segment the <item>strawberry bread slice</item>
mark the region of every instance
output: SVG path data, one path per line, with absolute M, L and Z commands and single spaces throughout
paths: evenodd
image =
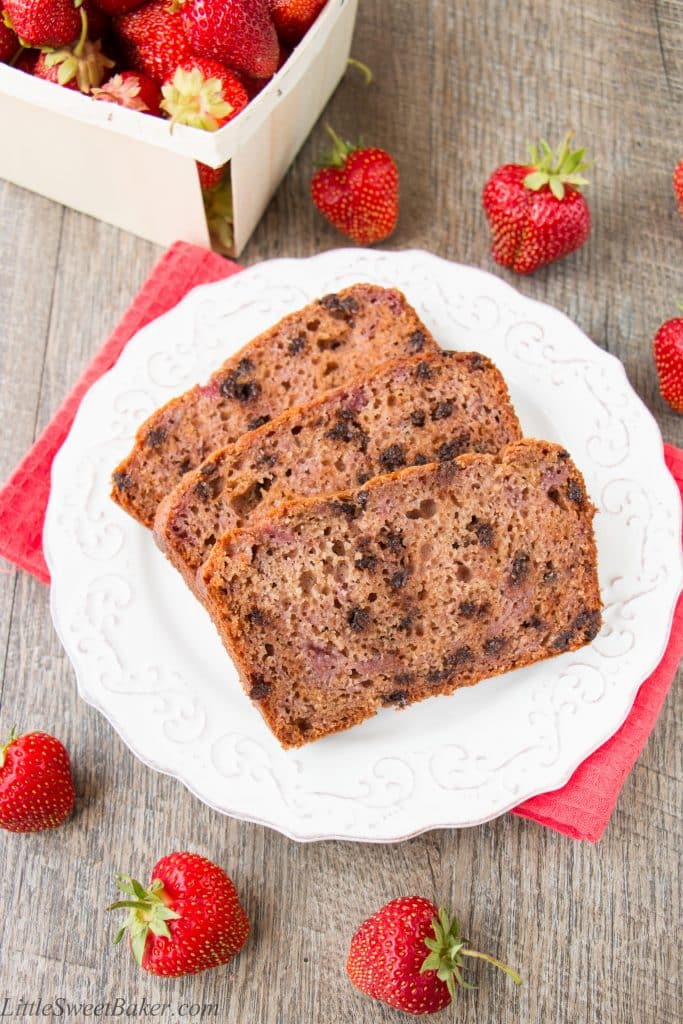
M 592 641 L 601 627 L 601 608 L 592 520 L 595 511 L 579 472 L 565 449 L 548 442 L 529 439 L 508 445 L 497 454 L 468 454 L 444 463 L 406 469 L 374 479 L 358 490 L 284 504 L 256 523 L 221 537 L 201 573 L 205 603 L 237 668 L 246 691 L 283 747 L 296 747 L 364 721 L 382 707 L 398 708 L 579 647 Z M 444 704 L 443 715 L 458 712 Z
M 438 352 L 438 346 L 403 295 L 395 289 L 368 284 L 359 284 L 313 302 L 255 338 L 221 366 L 204 386 L 196 386 L 159 409 L 139 428 L 132 451 L 113 473 L 112 499 L 144 525 L 151 528 L 158 505 L 188 471 L 199 465 L 208 455 L 287 410 L 392 359 L 408 355 Z
M 257 430 L 243 435 L 237 442 L 213 453 L 162 501 L 156 515 L 154 531 L 157 543 L 194 590 L 196 571 L 208 556 L 216 539 L 229 530 L 246 525 L 283 501 L 365 484 L 372 477 L 407 466 L 448 460 L 467 451 L 494 452 L 522 435 L 503 377 L 491 361 L 478 353 L 449 352 L 392 361 L 370 375 L 295 408 Z

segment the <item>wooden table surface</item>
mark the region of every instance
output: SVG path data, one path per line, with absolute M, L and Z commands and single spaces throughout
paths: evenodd
M 206 1005 L 205 1018 L 242 1024 L 333 1024 L 406 1019 L 361 996 L 346 982 L 342 966 L 351 933 L 364 916 L 395 895 L 418 892 L 458 909 L 470 939 L 519 967 L 526 982 L 519 991 L 495 971 L 475 970 L 481 989 L 463 995 L 444 1021 L 675 1024 L 681 1019 L 680 940 L 676 925 L 680 903 L 680 689 L 671 693 L 651 738 L 624 788 L 605 837 L 592 847 L 510 815 L 463 832 L 437 831 L 393 847 L 327 842 L 300 846 L 264 828 L 225 819 L 193 798 L 179 783 L 140 765 L 102 717 L 77 698 L 73 672 L 52 628 L 46 587 L 9 567 L 0 577 L 1 726 L 53 730 L 67 743 L 75 768 L 79 808 L 67 827 L 52 833 L 0 838 L 0 1013 L 21 1011 L 19 1000 L 171 1002 L 164 1024 L 183 1020 L 182 1005 Z M 395 154 L 402 174 L 402 216 L 392 247 L 419 247 L 499 273 L 525 293 L 563 309 L 596 342 L 623 359 L 629 378 L 671 442 L 683 444 L 682 422 L 659 398 L 649 343 L 659 322 L 675 313 L 675 297 L 683 297 L 683 228 L 670 189 L 672 169 L 683 152 L 683 2 L 679 0 L 516 0 L 362 1 L 353 54 L 374 67 L 378 83 L 368 90 L 352 72 L 336 93 L 327 115 L 339 132 L 384 145 Z M 0 181 L 0 477 L 5 478 L 48 420 L 91 354 L 112 329 L 160 253 L 154 246 Z M 112 872 L 119 868 L 145 877 L 159 854 L 191 847 L 224 865 L 235 878 L 254 926 L 249 948 L 227 968 L 167 983 L 140 973 L 124 948 L 111 949 L 113 922 L 101 910 L 113 896 Z M 572 125 L 595 159 L 589 191 L 595 228 L 581 252 L 528 278 L 516 278 L 492 265 L 478 192 L 495 165 L 524 157 L 524 142 L 542 133 L 556 140 Z M 288 174 L 242 259 L 248 265 L 267 257 L 308 255 L 343 243 L 311 208 L 306 191 L 312 163 L 324 140 L 319 124 Z

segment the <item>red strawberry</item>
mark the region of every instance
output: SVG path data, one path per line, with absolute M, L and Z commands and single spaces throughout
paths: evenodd
M 75 797 L 68 753 L 60 741 L 46 733 L 36 732 L 16 737 L 12 730 L 8 742 L 0 748 L 0 827 L 13 832 L 32 832 L 58 827 L 66 820 L 73 808 Z
M 500 264 L 521 273 L 530 273 L 543 265 L 567 255 L 580 247 L 590 234 L 590 214 L 588 206 L 577 187 L 586 183 L 580 172 L 586 169 L 585 150 L 570 151 L 570 132 L 555 155 L 545 141 L 540 142 L 541 155 L 535 147 L 530 147 L 531 165 L 504 165 L 494 172 L 485 185 L 482 196 L 483 206 L 493 233 L 493 258 Z
M 678 204 L 681 215 L 683 218 L 683 159 L 681 159 L 674 170 L 673 177 L 673 183 L 674 191 Z
M 84 93 L 90 93 L 92 89 L 101 85 L 107 72 L 115 64 L 102 52 L 100 41 L 92 42 L 86 38 L 87 21 L 84 21 L 82 34 L 76 45 L 42 52 L 38 58 L 33 71 L 35 76 Z
M 683 318 L 678 317 L 667 321 L 660 326 L 654 338 L 653 347 L 655 363 L 659 379 L 659 385 L 662 396 L 672 407 L 676 412 L 683 413 Z
M 0 63 L 9 63 L 16 55 L 20 49 L 20 44 L 18 38 L 12 29 L 6 26 L 2 18 L 2 5 L 0 2 Z
M 163 99 L 161 105 L 163 111 L 176 123 L 180 123 L 204 130 L 214 131 L 235 117 L 248 104 L 248 96 L 240 79 L 231 71 L 216 61 L 199 57 L 191 57 L 178 65 L 162 85 Z
M 335 144 L 324 166 L 316 172 L 311 183 L 311 195 L 316 206 L 331 223 L 358 244 L 363 245 L 381 241 L 391 235 L 397 223 L 399 208 L 399 176 L 395 163 L 384 150 L 376 148 L 360 148 L 340 139 L 328 124 L 327 130 Z
M 217 188 L 221 185 L 226 165 L 224 164 L 217 168 L 213 168 L 201 162 L 197 162 L 197 169 L 199 177 L 200 185 L 203 191 L 211 191 Z
M 277 35 L 269 12 L 267 0 L 182 0 L 182 19 L 186 35 L 195 53 L 210 58 L 257 78 L 271 78 L 277 69 L 279 57 L 279 47 Z
M 193 57 L 190 45 L 184 33 L 180 12 L 171 9 L 166 0 L 152 0 L 142 7 L 127 14 L 114 18 L 114 28 L 121 40 L 125 62 L 129 67 L 141 71 L 160 84 L 184 61 Z
M 19 70 L 25 73 L 33 75 L 38 59 L 41 55 L 39 51 L 30 49 L 26 49 L 22 53 L 14 65 L 15 69 Z
M 97 40 L 102 38 L 108 30 L 109 26 L 109 19 L 100 8 L 94 4 L 93 0 L 83 0 L 82 8 L 87 16 L 87 33 L 89 38 L 93 40 Z
M 362 924 L 352 939 L 346 969 L 351 982 L 365 994 L 398 1010 L 416 1015 L 435 1013 L 450 1004 L 458 987 L 472 988 L 462 977 L 461 970 L 465 956 L 486 960 L 505 971 L 517 985 L 522 983 L 519 975 L 492 957 L 467 948 L 466 941 L 461 938 L 457 920 L 451 921 L 447 912 L 422 897 L 402 897 L 388 903 Z
M 28 45 L 37 47 L 46 46 L 57 47 L 67 45 L 77 38 L 81 30 L 81 16 L 79 9 L 82 0 L 3 0 L 5 13 L 9 16 L 13 29 L 23 42 Z
M 154 116 L 162 116 L 160 107 L 161 97 L 161 90 L 156 82 L 139 72 L 123 71 L 109 79 L 104 86 L 92 90 L 92 95 L 96 100 L 113 103 L 134 110 Z
M 300 41 L 317 18 L 322 9 L 326 6 L 327 0 L 268 0 L 271 16 L 280 39 L 293 46 Z
M 117 875 L 117 884 L 127 897 L 106 909 L 129 908 L 128 919 L 113 941 L 118 943 L 127 929 L 135 959 L 150 974 L 175 977 L 195 973 L 227 963 L 245 944 L 249 931 L 249 920 L 239 901 L 234 884 L 222 869 L 199 855 L 184 852 L 171 854 L 162 858 L 153 869 L 150 887 L 146 891 L 140 883 L 127 876 Z

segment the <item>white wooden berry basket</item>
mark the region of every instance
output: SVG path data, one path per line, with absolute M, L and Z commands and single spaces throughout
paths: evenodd
M 285 173 L 343 74 L 350 49 L 359 0 L 331 0 L 284 66 L 235 121 L 212 134 L 178 124 L 171 135 L 169 122 L 83 96 L 0 64 L 0 124 L 3 128 L 0 149 L 0 177 L 165 246 L 179 239 L 209 246 L 209 235 L 195 164 L 196 159 L 215 168 L 230 161 L 233 204 L 235 256 L 242 250 Z

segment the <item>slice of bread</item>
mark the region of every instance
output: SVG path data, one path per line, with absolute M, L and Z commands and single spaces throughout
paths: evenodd
M 522 436 L 502 375 L 491 361 L 477 353 L 452 352 L 393 361 L 367 377 L 328 393 L 304 406 L 297 406 L 262 428 L 245 434 L 234 444 L 218 450 L 185 478 L 158 507 L 154 528 L 156 541 L 193 589 L 196 571 L 208 556 L 216 539 L 228 531 L 245 525 L 283 501 L 362 485 L 373 477 L 406 466 L 449 460 L 466 451 L 494 452 Z
M 328 295 L 289 316 L 247 344 L 216 371 L 204 387 L 196 386 L 156 411 L 138 430 L 132 451 L 113 473 L 112 499 L 144 525 L 152 527 L 157 506 L 186 473 L 201 463 L 211 452 L 230 443 L 249 430 L 255 429 L 290 408 L 397 357 L 439 351 L 438 346 L 403 295 L 395 289 L 360 283 L 335 294 Z
M 242 684 L 283 747 L 295 747 L 362 722 L 382 707 L 397 708 L 580 647 L 594 640 L 602 621 L 592 522 L 594 511 L 581 475 L 565 450 L 548 442 L 529 439 L 509 445 L 496 455 L 468 454 L 445 463 L 407 469 L 377 478 L 355 491 L 282 505 L 250 527 L 224 535 L 215 546 L 201 574 L 205 603 L 240 673 Z M 444 704 L 443 715 L 458 713 Z

